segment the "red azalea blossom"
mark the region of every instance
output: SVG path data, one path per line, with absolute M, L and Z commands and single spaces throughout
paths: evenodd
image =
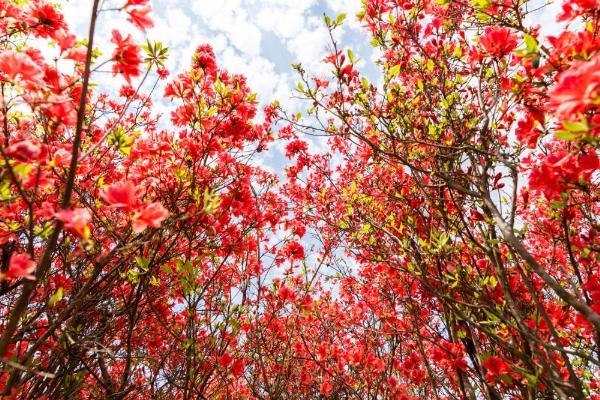
M 127 20 L 143 31 L 154 26 L 152 19 L 147 15 L 151 12 L 151 8 L 148 6 L 146 7 L 139 7 L 133 8 L 128 11 L 129 16 Z
M 149 1 L 150 0 L 127 0 L 127 1 L 123 7 L 125 8 L 133 6 L 143 6 L 148 5 Z
M 288 301 L 292 301 L 295 297 L 295 295 L 293 291 L 286 285 L 282 285 L 279 289 L 278 293 L 278 297 L 284 302 Z
M 506 361 L 499 357 L 495 356 L 490 356 L 482 363 L 486 370 L 487 370 L 486 377 L 490 382 L 494 382 L 497 378 L 503 375 L 510 373 L 511 369 L 510 365 Z
M 211 46 L 206 44 L 197 47 L 194 57 L 194 67 L 203 69 L 207 75 L 214 76 L 216 73 L 216 65 L 215 56 Z
M 517 138 L 520 143 L 532 149 L 536 147 L 539 138 L 542 132 L 540 130 L 535 119 L 528 114 L 526 117 L 518 122 L 515 132 Z
M 37 34 L 41 37 L 47 38 L 49 37 L 56 38 L 55 34 L 60 34 L 60 32 L 66 28 L 63 15 L 57 11 L 55 7 L 48 3 L 44 2 L 34 1 L 31 7 L 30 14 L 33 19 L 32 26 Z
M 232 374 L 237 377 L 239 377 L 243 375 L 245 367 L 245 363 L 243 359 L 237 359 L 233 362 L 232 369 Z
M 61 210 L 55 214 L 57 219 L 64 223 L 65 230 L 72 233 L 81 238 L 85 239 L 89 238 L 90 232 L 90 223 L 92 218 L 89 210 L 80 208 L 76 208 L 70 209 Z
M 129 212 L 139 205 L 138 190 L 131 181 L 125 181 L 111 185 L 103 190 L 100 194 L 101 199 L 111 206 L 111 208 L 115 208 L 122 209 Z
M 26 162 L 37 161 L 43 153 L 43 149 L 41 145 L 28 140 L 24 140 L 11 145 L 4 151 L 6 155 L 15 159 L 19 161 Z
M 305 141 L 299 140 L 295 140 L 290 142 L 289 143 L 286 147 L 286 157 L 291 158 L 295 155 L 301 152 L 306 152 L 308 149 L 308 145 Z
M 569 69 L 558 76 L 557 84 L 552 89 L 549 93 L 550 103 L 556 110 L 556 116 L 560 119 L 571 121 L 580 119 L 577 114 L 584 112 L 591 107 L 597 107 L 600 101 L 600 55 L 596 55 L 590 61 L 578 61 Z
M 549 198 L 555 198 L 561 193 L 568 189 L 580 184 L 588 182 L 593 174 L 600 166 L 600 162 L 597 153 L 594 151 L 589 152 L 591 153 L 575 155 L 562 152 L 548 155 L 543 161 L 540 166 L 533 169 L 530 176 L 530 185 L 532 189 L 542 191 Z
M 484 50 L 490 55 L 498 57 L 502 57 L 506 55 L 516 48 L 517 44 L 517 37 L 511 29 L 506 27 L 491 27 L 486 28 L 485 32 L 480 38 L 480 43 Z
M 326 396 L 332 391 L 333 387 L 332 383 L 328 380 L 321 384 L 319 391 L 321 395 Z
M 13 254 L 10 259 L 8 269 L 4 276 L 9 279 L 17 279 L 21 278 L 30 279 L 35 279 L 35 276 L 32 274 L 36 267 L 36 263 L 32 260 L 28 254 L 22 253 L 24 254 Z
M 304 257 L 304 249 L 302 245 L 295 241 L 291 241 L 286 244 L 282 250 L 283 254 L 288 258 L 291 260 L 302 260 Z
M 124 38 L 118 30 L 112 30 L 112 41 L 116 46 L 116 47 L 113 53 L 113 68 L 112 66 L 113 75 L 122 74 L 129 83 L 132 77 L 140 76 L 140 66 L 142 62 L 142 59 L 139 53 L 139 48 L 135 43 L 130 35 Z
M 10 80 L 17 80 L 21 79 L 40 84 L 43 77 L 43 71 L 27 54 L 20 52 L 16 52 L 12 50 L 4 50 L 0 55 L 0 78 L 4 75 Z
M 223 368 L 225 369 L 227 368 L 231 365 L 233 361 L 233 357 L 228 353 L 224 353 L 223 355 L 219 356 L 217 360 L 219 365 Z
M 596 0 L 571 0 L 569 1 L 564 1 L 562 8 L 562 13 L 558 16 L 557 21 L 568 21 L 573 20 L 579 16 L 589 12 L 593 12 L 598 9 L 600 9 L 600 1 Z
M 53 156 L 52 160 L 56 166 L 59 166 L 66 167 L 70 164 L 71 158 L 71 152 L 67 151 L 66 149 L 60 148 L 58 149 L 57 149 Z
M 167 69 L 163 68 L 159 68 L 157 71 L 157 75 L 158 74 L 160 79 L 165 79 L 169 76 L 169 72 Z
M 153 228 L 159 228 L 162 222 L 168 217 L 169 213 L 160 203 L 150 203 L 145 206 L 142 210 L 134 214 L 132 221 L 132 225 L 134 233 L 139 233 L 145 230 L 149 226 Z

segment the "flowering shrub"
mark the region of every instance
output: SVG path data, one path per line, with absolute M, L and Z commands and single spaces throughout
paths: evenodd
M 290 116 L 275 103 L 264 108 L 264 122 L 258 122 L 256 98 L 243 77 L 221 69 L 209 44 L 198 46 L 187 70 L 171 78 L 164 65 L 168 50 L 159 42 L 136 43 L 132 35 L 112 29 L 112 51 L 95 51 L 96 26 L 110 13 L 125 13 L 127 21 L 142 33 L 153 26 L 149 0 L 127 0 L 121 7 L 101 9 L 99 0 L 93 0 L 88 38 L 73 36 L 59 9 L 47 0 L 0 0 L 0 317 L 1 397 L 9 399 L 189 399 L 193 398 L 302 399 L 600 399 L 600 273 L 599 168 L 598 3 L 591 1 L 565 2 L 557 19 L 571 27 L 548 37 L 530 23 L 530 2 L 365 0 L 359 18 L 380 51 L 383 83 L 376 86 L 360 74 L 356 55 L 334 42 L 323 62 L 332 69 L 329 79 L 312 77 L 299 65 L 298 95 L 307 99 L 309 117 Z M 272 141 L 281 141 L 289 162 L 283 182 L 251 161 L 256 152 L 268 150 Z M 163 97 L 174 105 L 167 129 L 161 129 L 144 81 L 166 79 Z M 106 93 L 93 82 L 103 64 L 125 82 L 117 93 Z M 328 153 L 314 153 L 302 134 L 307 131 L 328 137 Z M 324 19 L 332 34 L 343 22 L 344 16 Z M 315 237 L 312 247 L 302 240 Z

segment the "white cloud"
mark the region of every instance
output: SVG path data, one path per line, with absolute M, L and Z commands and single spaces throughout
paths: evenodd
M 289 52 L 308 69 L 314 71 L 323 72 L 328 68 L 321 62 L 325 55 L 329 40 L 328 32 L 320 17 L 313 16 L 305 19 L 304 23 L 306 28 L 298 35 L 291 39 L 287 42 Z
M 281 7 L 270 7 L 261 9 L 257 14 L 257 24 L 262 29 L 273 33 L 280 38 L 288 39 L 300 33 L 305 28 L 303 25 L 303 19 L 291 13 L 289 9 Z
M 355 16 L 361 11 L 362 3 L 360 0 L 326 0 L 327 5 L 334 13 L 338 14 L 345 13 L 347 17 L 346 21 L 352 29 L 361 29 L 360 24 Z

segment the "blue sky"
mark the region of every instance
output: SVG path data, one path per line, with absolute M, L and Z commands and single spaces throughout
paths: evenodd
M 326 51 L 328 36 L 323 21 L 323 13 L 334 16 L 344 11 L 348 16 L 347 22 L 338 33 L 338 38 L 343 46 L 349 46 L 367 61 L 374 56 L 367 36 L 354 16 L 360 10 L 361 0 L 152 0 L 155 27 L 147 32 L 150 40 L 161 40 L 170 50 L 169 71 L 179 72 L 188 66 L 195 48 L 202 43 L 208 43 L 213 46 L 220 65 L 231 72 L 244 74 L 263 105 L 276 98 L 290 108 L 301 107 L 289 99 L 291 90 L 296 85 L 297 77 L 290 65 L 300 61 L 307 70 L 317 74 L 325 74 L 326 70 L 321 61 Z M 84 4 L 92 4 L 89 0 L 64 0 L 63 8 L 70 26 L 81 35 L 86 33 L 89 9 Z M 107 42 L 111 28 L 116 26 L 126 32 L 133 32 L 140 41 L 144 37 L 125 22 L 123 16 L 116 13 L 104 13 L 101 18 L 98 47 L 103 48 L 113 48 Z M 123 82 L 110 78 L 105 84 L 115 86 Z M 108 2 L 119 6 L 124 0 Z
M 278 99 L 287 110 L 294 112 L 306 109 L 308 105 L 290 98 L 299 77 L 291 67 L 292 63 L 301 62 L 310 75 L 327 76 L 327 67 L 321 61 L 326 53 L 329 40 L 323 20 L 323 13 L 333 16 L 344 12 L 348 15 L 343 27 L 336 30 L 339 45 L 343 48 L 350 47 L 364 61 L 358 67 L 371 81 L 378 82 L 382 79 L 372 61 L 378 56 L 369 43 L 370 39 L 355 17 L 361 6 L 361 0 L 152 0 L 154 27 L 147 32 L 149 39 L 162 41 L 170 50 L 168 69 L 174 74 L 187 69 L 195 49 L 199 44 L 208 43 L 213 46 L 220 66 L 232 72 L 245 75 L 253 91 L 257 93 L 261 106 Z M 146 36 L 125 21 L 125 12 L 107 12 L 101 14 L 96 47 L 106 50 L 105 58 L 109 57 L 113 47 L 109 41 L 111 30 L 116 27 L 126 33 L 131 33 L 141 42 Z M 61 4 L 71 28 L 83 38 L 86 34 L 92 0 L 61 0 Z M 535 9 L 547 3 L 553 3 L 529 18 L 535 23 L 540 23 L 544 33 L 554 33 L 559 27 L 554 20 L 562 1 L 532 0 L 529 6 Z M 280 143 L 276 143 L 270 151 L 262 154 L 257 162 L 279 174 L 285 161 Z M 114 92 L 124 83 L 123 79 L 108 72 L 94 77 L 102 91 Z M 160 101 L 162 90 L 160 86 L 154 96 L 157 101 L 154 110 L 168 116 L 171 106 L 168 102 Z M 322 140 L 306 138 L 310 146 L 325 151 Z M 121 6 L 126 0 L 104 0 L 105 8 Z M 147 82 L 148 89 L 154 82 Z M 168 126 L 168 117 L 164 121 Z
M 170 49 L 169 70 L 175 73 L 186 68 L 196 47 L 203 42 L 213 45 L 220 65 L 231 72 L 244 74 L 263 105 L 272 100 L 277 99 L 290 108 L 303 107 L 289 99 L 292 88 L 296 86 L 297 77 L 289 65 L 300 61 L 310 73 L 320 75 L 326 74 L 326 67 L 321 63 L 328 43 L 328 36 L 323 21 L 323 13 L 333 16 L 343 12 L 348 15 L 346 23 L 337 32 L 341 47 L 349 47 L 365 61 L 361 68 L 369 78 L 378 81 L 378 75 L 372 61 L 376 55 L 369 44 L 370 39 L 355 17 L 361 6 L 361 0 L 152 0 L 154 27 L 146 35 L 152 40 L 160 40 Z M 103 13 L 100 20 L 98 47 L 112 50 L 112 46 L 108 41 L 111 29 L 116 27 L 125 32 L 132 32 L 140 42 L 145 36 L 125 21 L 124 13 Z M 86 34 L 92 0 L 61 0 L 61 4 L 71 27 L 82 36 Z M 546 33 L 554 32 L 559 27 L 553 21 L 562 0 L 534 0 L 529 4 L 533 9 L 548 2 L 553 4 L 536 14 L 535 19 Z M 107 75 L 100 83 L 116 89 L 122 82 Z M 125 0 L 105 0 L 106 7 L 122 5 Z
M 341 48 L 351 47 L 362 60 L 358 67 L 370 78 L 376 81 L 379 76 L 372 60 L 377 55 L 369 43 L 370 39 L 354 15 L 361 9 L 361 0 L 152 0 L 154 27 L 148 31 L 146 36 L 151 40 L 160 40 L 170 51 L 167 67 L 173 75 L 188 68 L 194 51 L 199 44 L 207 43 L 213 46 L 220 66 L 231 72 L 245 75 L 252 90 L 257 93 L 261 108 L 273 100 L 277 100 L 292 113 L 307 109 L 307 104 L 290 98 L 299 79 L 291 64 L 301 62 L 310 75 L 327 76 L 329 70 L 321 61 L 327 53 L 329 38 L 323 19 L 324 12 L 332 17 L 344 12 L 348 15 L 343 27 L 336 29 L 336 38 Z M 95 46 L 105 51 L 108 58 L 114 46 L 109 42 L 111 30 L 116 27 L 124 33 L 131 33 L 139 42 L 143 41 L 145 36 L 125 20 L 125 13 L 107 12 L 101 14 Z M 87 35 L 90 8 L 93 0 L 62 0 L 60 3 L 71 28 L 83 38 Z M 281 142 L 276 142 L 268 152 L 262 153 L 255 162 L 265 168 L 280 175 L 286 162 Z M 108 72 L 93 77 L 101 91 L 115 93 L 124 82 L 122 78 L 113 76 Z M 160 85 L 155 93 L 155 111 L 164 114 L 163 123 L 168 127 L 168 117 L 172 104 L 161 100 L 162 90 Z M 325 151 L 323 139 L 305 138 L 312 150 Z M 120 7 L 126 0 L 105 0 L 104 8 Z M 147 90 L 154 82 L 148 82 Z

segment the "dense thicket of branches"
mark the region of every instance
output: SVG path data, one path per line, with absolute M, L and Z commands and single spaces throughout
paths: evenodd
M 169 52 L 159 42 L 140 45 L 117 29 L 112 32 L 113 50 L 93 51 L 97 25 L 116 13 L 126 13 L 128 21 L 142 31 L 151 27 L 149 0 L 130 0 L 114 6 L 93 0 L 87 41 L 75 38 L 57 7 L 43 0 L 0 0 L 0 313 L 1 397 L 24 399 L 482 399 L 600 399 L 600 262 L 598 160 L 600 88 L 600 5 L 593 1 L 566 1 L 557 17 L 562 30 L 550 37 L 534 24 L 537 1 L 366 0 L 358 17 L 380 52 L 381 84 L 372 83 L 357 72 L 357 57 L 333 39 L 345 16 L 324 19 L 331 34 L 328 77 L 313 77 L 298 64 L 298 96 L 306 98 L 307 114 L 290 116 L 276 104 L 265 107 L 263 123 L 256 120 L 257 100 L 242 77 L 219 69 L 210 45 L 198 46 L 188 70 L 171 79 L 163 64 Z M 283 181 L 255 165 L 255 153 L 267 150 L 273 140 L 284 141 L 289 162 Z M 163 96 L 174 105 L 167 131 L 153 111 L 151 89 L 159 79 L 168 80 Z M 93 85 L 96 74 L 108 65 L 125 83 L 117 94 Z M 305 135 L 326 136 L 328 153 L 310 154 Z

